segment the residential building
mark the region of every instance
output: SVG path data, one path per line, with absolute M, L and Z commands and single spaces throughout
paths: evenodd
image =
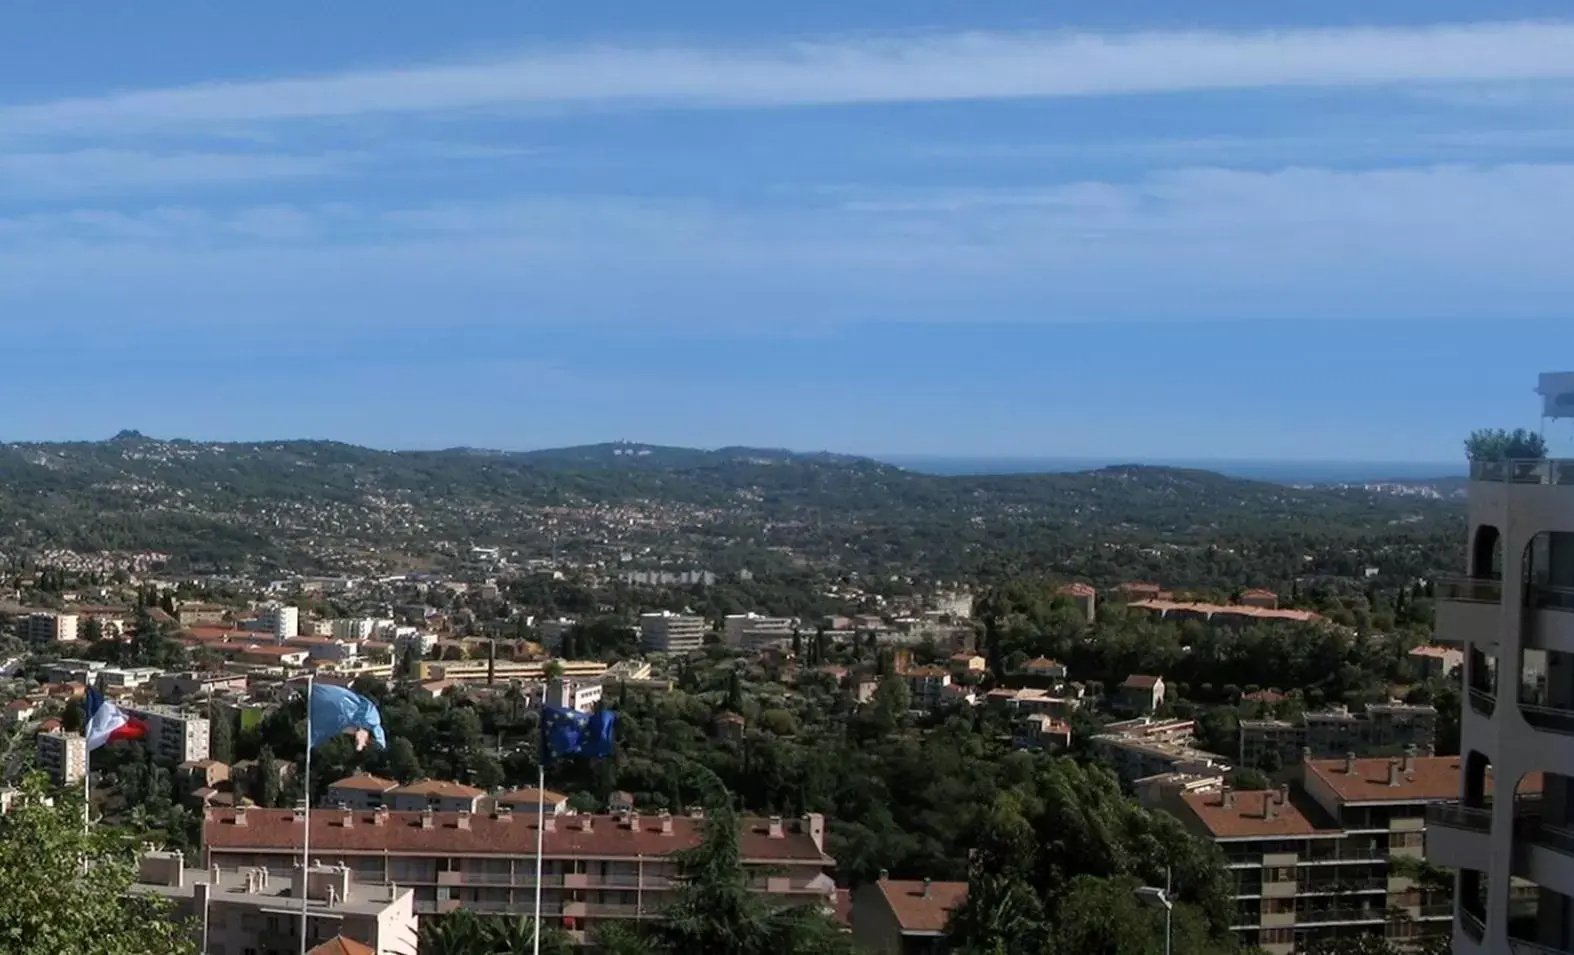
M 1422 679 L 1439 679 L 1444 678 L 1463 668 L 1464 656 L 1463 651 L 1454 648 L 1432 645 L 1424 645 L 1413 648 L 1407 655 Z
M 298 607 L 282 605 L 271 605 L 264 608 L 259 616 L 259 620 L 265 630 L 273 635 L 275 641 L 281 643 L 286 640 L 300 635 L 300 615 Z
M 1308 749 L 1313 758 L 1334 758 L 1353 752 L 1360 756 L 1398 755 L 1412 747 L 1423 756 L 1431 754 L 1435 743 L 1437 712 L 1432 706 L 1392 702 L 1385 704 L 1371 704 L 1362 712 L 1354 712 L 1342 706 L 1305 714 L 1295 720 L 1241 720 L 1239 726 L 1239 761 L 1242 766 L 1293 766 Z
M 248 645 L 237 645 L 229 649 L 229 656 L 235 663 L 266 667 L 300 668 L 305 665 L 310 656 L 310 652 L 302 648 L 278 645 L 252 644 Z
M 1395 859 L 1420 857 L 1425 849 L 1427 805 L 1455 797 L 1460 776 L 1458 757 L 1406 757 L 1304 761 L 1297 784 L 1269 790 L 1174 793 L 1160 803 L 1194 830 L 1222 848 L 1232 877 L 1236 905 L 1231 925 L 1245 946 L 1258 946 L 1271 955 L 1288 955 L 1322 939 L 1369 935 L 1403 942 L 1447 932 L 1452 909 L 1444 897 L 1435 897 L 1396 866 Z
M 42 680 L 47 683 L 78 683 L 89 685 L 94 683 L 99 672 L 108 666 L 105 662 L 93 660 L 63 659 L 44 666 L 42 673 Z
M 683 653 L 698 651 L 703 648 L 707 628 L 704 618 L 695 616 L 662 611 L 642 614 L 640 618 L 641 641 L 645 648 L 654 652 Z
M 149 684 L 158 678 L 165 671 L 154 667 L 105 667 L 97 672 L 96 679 L 98 686 L 106 690 L 117 688 L 132 689 Z
M 81 783 L 87 770 L 88 760 L 85 737 L 74 733 L 66 733 L 57 728 L 51 731 L 39 733 L 36 738 L 38 767 L 58 786 L 66 787 Z
M 179 604 L 176 610 L 175 618 L 182 627 L 201 626 L 216 626 L 224 623 L 228 608 L 222 605 L 206 603 L 188 602 Z
M 479 807 L 479 802 L 486 794 L 484 790 L 451 781 L 424 779 L 388 791 L 384 794 L 387 807 L 400 812 L 421 811 L 462 812 L 475 813 Z
M 330 865 L 345 865 L 359 883 L 391 883 L 414 890 L 417 914 L 433 914 L 463 907 L 487 914 L 530 915 L 534 906 L 537 829 L 543 842 L 542 913 L 581 940 L 605 921 L 657 918 L 677 891 L 674 854 L 699 844 L 704 816 L 576 815 L 518 813 L 501 807 L 490 813 L 317 811 L 310 814 L 312 857 Z M 837 890 L 829 872 L 835 863 L 824 851 L 825 819 L 813 814 L 797 819 L 745 819 L 740 822 L 739 845 L 750 887 L 783 904 L 830 906 Z M 204 864 L 224 868 L 261 867 L 276 873 L 290 873 L 298 862 L 306 814 L 297 810 L 208 809 L 203 822 Z
M 1096 619 L 1097 597 L 1097 590 L 1086 583 L 1076 582 L 1060 587 L 1057 594 L 1071 602 L 1082 614 L 1087 621 L 1092 624 Z
M 943 955 L 950 951 L 946 936 L 946 928 L 952 912 L 967 898 L 967 882 L 951 882 L 890 880 L 883 871 L 877 881 L 863 884 L 853 895 L 852 920 L 853 936 L 863 951 L 876 955 Z
M 9 701 L 5 706 L 3 718 L 6 726 L 11 727 L 18 726 L 32 720 L 37 712 L 37 703 L 27 699 L 17 699 Z
M 1072 730 L 1069 723 L 1044 713 L 1034 713 L 1026 716 L 1016 724 L 1012 743 L 1017 749 L 1045 750 L 1056 752 L 1062 751 L 1070 747 L 1072 740 Z
M 1496 955 L 1574 951 L 1574 842 L 1569 837 L 1574 813 L 1574 643 L 1574 460 L 1539 459 L 1472 462 L 1467 493 L 1467 538 L 1465 575 L 1437 579 L 1434 643 L 1461 649 L 1465 659 L 1461 736 L 1464 770 L 1455 793 L 1459 805 L 1434 807 L 1428 818 L 1428 858 L 1457 871 L 1453 947 L 1461 955 Z M 1566 416 L 1558 407 L 1543 375 L 1549 415 Z M 1504 789 L 1501 798 L 1493 798 L 1489 781 L 1495 777 Z M 1523 893 L 1515 892 L 1515 878 L 1522 879 Z M 1543 797 L 1533 796 L 1540 778 Z
M 1042 713 L 1064 719 L 1083 705 L 1085 689 L 1081 684 L 1064 684 L 1058 692 L 1037 688 L 1008 689 L 1004 688 L 989 691 L 985 697 L 986 702 L 1003 704 L 1008 710 L 1023 714 Z
M 323 807 L 339 807 L 360 811 L 374 810 L 388 805 L 390 793 L 399 788 L 399 784 L 395 781 L 362 773 L 341 779 L 328 786 L 321 801 Z
M 587 713 L 593 713 L 603 697 L 604 687 L 602 683 L 595 681 L 581 681 L 558 677 L 548 681 L 545 693 L 545 701 L 547 705 Z
M 1279 598 L 1277 594 L 1272 591 L 1260 588 L 1247 590 L 1240 594 L 1237 601 L 1241 606 L 1253 607 L 1270 610 L 1277 610 Z
M 339 618 L 329 621 L 330 629 L 330 635 L 338 639 L 357 642 L 369 639 L 376 633 L 378 621 L 374 618 L 368 617 L 358 617 L 354 618 Z
M 157 705 L 129 706 L 121 707 L 129 715 L 145 723 L 148 730 L 144 742 L 156 761 L 173 766 L 189 761 L 208 759 L 210 754 L 210 723 L 205 717 L 171 707 Z
M 949 659 L 949 664 L 954 673 L 961 674 L 971 674 L 975 676 L 983 676 L 987 671 L 987 661 L 983 656 L 966 652 L 962 652 L 951 655 Z
M 1165 697 L 1165 687 L 1161 676 L 1134 674 L 1127 677 L 1118 690 L 1115 702 L 1116 708 L 1128 713 L 1145 714 L 1151 715 L 1163 704 Z
M 167 673 L 159 675 L 155 681 L 155 691 L 159 699 L 171 703 L 176 703 L 189 699 L 227 693 L 244 693 L 248 686 L 248 677 L 244 674 L 217 671 L 204 673 L 200 672 Z
M 1040 656 L 1023 664 L 1011 677 L 1012 684 L 1027 687 L 1035 687 L 1053 689 L 1059 686 L 1068 679 L 1068 671 L 1064 663 Z
M 541 790 L 534 787 L 528 787 L 499 794 L 491 799 L 493 809 L 509 809 L 516 813 L 535 814 L 542 810 L 551 815 L 563 815 L 569 812 L 568 796 L 552 790 Z
M 1146 717 L 1107 725 L 1104 732 L 1091 738 L 1100 760 L 1111 766 L 1125 786 L 1134 787 L 1137 781 L 1150 776 L 1171 773 L 1208 777 L 1226 777 L 1233 769 L 1223 757 L 1194 747 L 1195 722 L 1190 720 L 1161 720 Z
M 300 951 L 301 912 L 300 871 L 298 863 L 288 875 L 250 868 L 187 868 L 180 852 L 150 852 L 141 857 L 133 892 L 163 897 L 173 904 L 172 918 L 190 921 L 195 938 L 206 955 L 242 955 L 246 953 L 294 953 Z M 315 951 L 381 955 L 408 955 L 416 950 L 419 925 L 414 906 L 415 892 L 407 886 L 358 881 L 346 867 L 314 865 L 306 872 L 306 941 Z M 351 944 L 333 948 L 330 943 L 335 939 L 349 939 Z
M 1175 621 L 1193 620 L 1223 626 L 1241 627 L 1254 622 L 1311 624 L 1323 622 L 1321 615 L 1308 610 L 1272 609 L 1261 606 L 1243 605 L 1224 605 L 1196 602 L 1180 602 L 1164 599 L 1148 599 L 1131 602 L 1128 607 L 1148 611 L 1154 618 Z
M 724 642 L 731 647 L 744 647 L 744 632 L 754 632 L 756 642 L 765 643 L 772 639 L 789 639 L 797 625 L 797 621 L 790 618 L 774 618 L 750 612 L 743 614 L 732 614 L 724 616 L 722 632 Z
M 946 700 L 945 689 L 951 685 L 951 673 L 944 668 L 936 666 L 909 667 L 900 671 L 900 676 L 907 682 L 912 708 L 924 710 L 931 710 L 939 707 Z
M 22 641 L 35 644 L 55 642 L 75 642 L 78 638 L 79 617 L 75 614 L 66 613 L 38 612 L 19 617 L 17 624 L 17 635 Z

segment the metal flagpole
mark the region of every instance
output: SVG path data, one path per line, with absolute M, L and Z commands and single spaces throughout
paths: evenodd
M 545 769 L 546 749 L 545 736 L 543 732 L 539 762 L 537 834 L 536 847 L 535 872 L 534 928 L 533 955 L 540 955 L 542 904 L 542 880 L 545 820 Z
M 304 768 L 303 792 L 305 805 L 304 814 L 302 869 L 300 882 L 301 904 L 300 955 L 308 955 L 309 894 L 307 889 L 310 863 L 309 849 L 310 843 L 311 798 L 310 779 L 312 744 L 312 730 L 311 715 L 314 674 L 309 672 L 307 678 L 306 701 L 307 705 L 306 722 L 306 739 L 307 745 Z

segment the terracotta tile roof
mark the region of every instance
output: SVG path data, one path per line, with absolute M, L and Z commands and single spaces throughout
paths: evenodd
M 1294 800 L 1284 801 L 1282 791 L 1272 790 L 1201 792 L 1184 793 L 1180 798 L 1213 837 L 1222 839 L 1267 838 L 1317 834 L 1318 829 L 1295 805 Z M 1272 801 L 1271 816 L 1264 808 Z
M 965 900 L 968 886 L 966 882 L 931 882 L 926 898 L 924 882 L 914 880 L 887 880 L 877 882 L 881 894 L 903 932 L 939 933 L 945 930 L 951 912 Z
M 1083 597 L 1096 596 L 1097 591 L 1091 586 L 1085 583 L 1079 582 L 1075 582 L 1059 588 L 1058 593 L 1067 596 Z
M 1283 693 L 1270 689 L 1265 689 L 1252 692 L 1243 695 L 1243 699 L 1248 701 L 1264 703 L 1276 703 L 1285 701 L 1288 697 Z
M 1427 657 L 1441 659 L 1448 659 L 1455 656 L 1463 657 L 1461 651 L 1442 646 L 1430 645 L 1421 645 L 1408 652 L 1411 657 Z
M 527 787 L 499 794 L 495 798 L 495 802 L 500 805 L 536 807 L 543 792 L 534 787 Z M 545 802 L 549 805 L 566 801 L 568 797 L 564 794 L 549 789 L 544 791 Z
M 392 789 L 394 795 L 413 795 L 468 798 L 476 798 L 485 795 L 485 791 L 453 781 L 425 779 Z
M 1040 656 L 1023 664 L 1021 669 L 1028 672 L 1039 671 L 1045 671 L 1059 669 L 1064 669 L 1064 664 L 1052 659 L 1046 657 Z
M 520 814 L 497 820 L 486 814 L 431 813 L 432 828 L 423 828 L 422 821 L 429 815 L 422 812 L 383 812 L 378 826 L 379 812 L 313 812 L 311 846 L 324 854 L 397 852 L 440 856 L 463 855 L 534 855 L 538 819 L 532 814 Z M 657 817 L 641 816 L 639 830 L 632 830 L 612 815 L 553 817 L 556 825 L 544 833 L 545 854 L 557 858 L 582 856 L 629 858 L 664 855 L 698 845 L 704 820 L 672 816 L 672 833 L 662 833 Z M 202 844 L 211 851 L 299 853 L 303 826 L 293 810 L 245 809 L 243 825 L 235 825 L 237 810 L 214 810 L 204 815 Z M 833 866 L 807 831 L 794 831 L 796 820 L 785 820 L 783 837 L 771 838 L 766 820 L 745 819 L 739 838 L 744 859 L 777 862 L 814 862 Z M 585 819 L 591 820 L 591 831 L 579 828 Z M 346 816 L 353 824 L 344 826 Z
M 376 950 L 358 941 L 340 936 L 335 937 L 311 949 L 307 955 L 376 955 Z
M 193 626 L 185 628 L 182 632 L 182 636 L 204 641 L 220 641 L 232 639 L 254 638 L 260 634 L 254 631 L 244 631 L 233 627 L 217 626 Z
M 1260 598 L 1264 597 L 1273 598 L 1277 598 L 1278 595 L 1272 591 L 1260 588 L 1255 588 L 1244 591 L 1241 596 L 1244 597 L 1255 597 Z
M 1461 794 L 1461 759 L 1456 756 L 1414 757 L 1412 761 L 1413 772 L 1406 772 L 1400 759 L 1384 757 L 1355 759 L 1353 774 L 1346 759 L 1325 759 L 1308 761 L 1305 768 L 1320 779 L 1338 797 L 1346 802 L 1440 801 L 1458 799 Z M 1526 774 L 1518 789 L 1523 792 L 1540 792 L 1542 785 L 1541 773 Z M 1391 765 L 1400 767 L 1394 772 L 1396 784 L 1390 784 Z M 1491 792 L 1491 780 L 1489 776 L 1486 789 Z
M 1160 599 L 1134 601 L 1130 606 L 1162 613 L 1177 612 L 1189 612 L 1210 616 L 1232 616 L 1266 620 L 1276 620 L 1308 623 L 1323 620 L 1322 616 L 1312 611 L 1262 608 L 1252 606 L 1228 605 L 1194 602 L 1178 602 Z
M 1134 582 L 1122 583 L 1117 585 L 1116 589 L 1128 593 L 1158 593 L 1163 589 L 1158 584 Z
M 1152 690 L 1160 683 L 1161 677 L 1153 675 L 1137 674 L 1131 674 L 1121 685 L 1126 688 Z
M 6 708 L 11 711 L 16 712 L 29 711 L 35 708 L 36 704 L 29 700 L 23 699 L 11 700 L 6 704 Z
M 336 789 L 345 789 L 372 792 L 385 792 L 399 787 L 397 782 L 367 774 L 357 774 L 339 780 L 331 784 L 329 788 Z
M 946 669 L 935 666 L 922 666 L 905 670 L 901 675 L 910 678 L 932 678 L 949 677 L 949 673 Z
M 282 658 L 286 656 L 306 654 L 308 651 L 302 648 L 264 644 L 250 644 L 237 648 L 238 652 L 246 655 Z

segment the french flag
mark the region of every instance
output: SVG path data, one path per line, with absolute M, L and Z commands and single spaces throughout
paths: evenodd
M 113 703 L 108 701 L 96 690 L 89 688 L 85 701 L 87 721 L 84 732 L 87 751 L 95 750 L 113 741 L 142 739 L 146 734 L 146 725 L 128 716 Z

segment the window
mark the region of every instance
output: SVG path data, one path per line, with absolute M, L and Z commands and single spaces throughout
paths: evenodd
M 1423 833 L 1419 831 L 1393 832 L 1389 837 L 1389 848 L 1421 849 L 1423 845 Z
M 1263 900 L 1263 910 L 1265 914 L 1286 914 L 1294 911 L 1294 900 L 1290 898 L 1271 898 Z
M 1294 933 L 1292 928 L 1274 928 L 1261 931 L 1261 944 L 1286 944 L 1294 941 Z

